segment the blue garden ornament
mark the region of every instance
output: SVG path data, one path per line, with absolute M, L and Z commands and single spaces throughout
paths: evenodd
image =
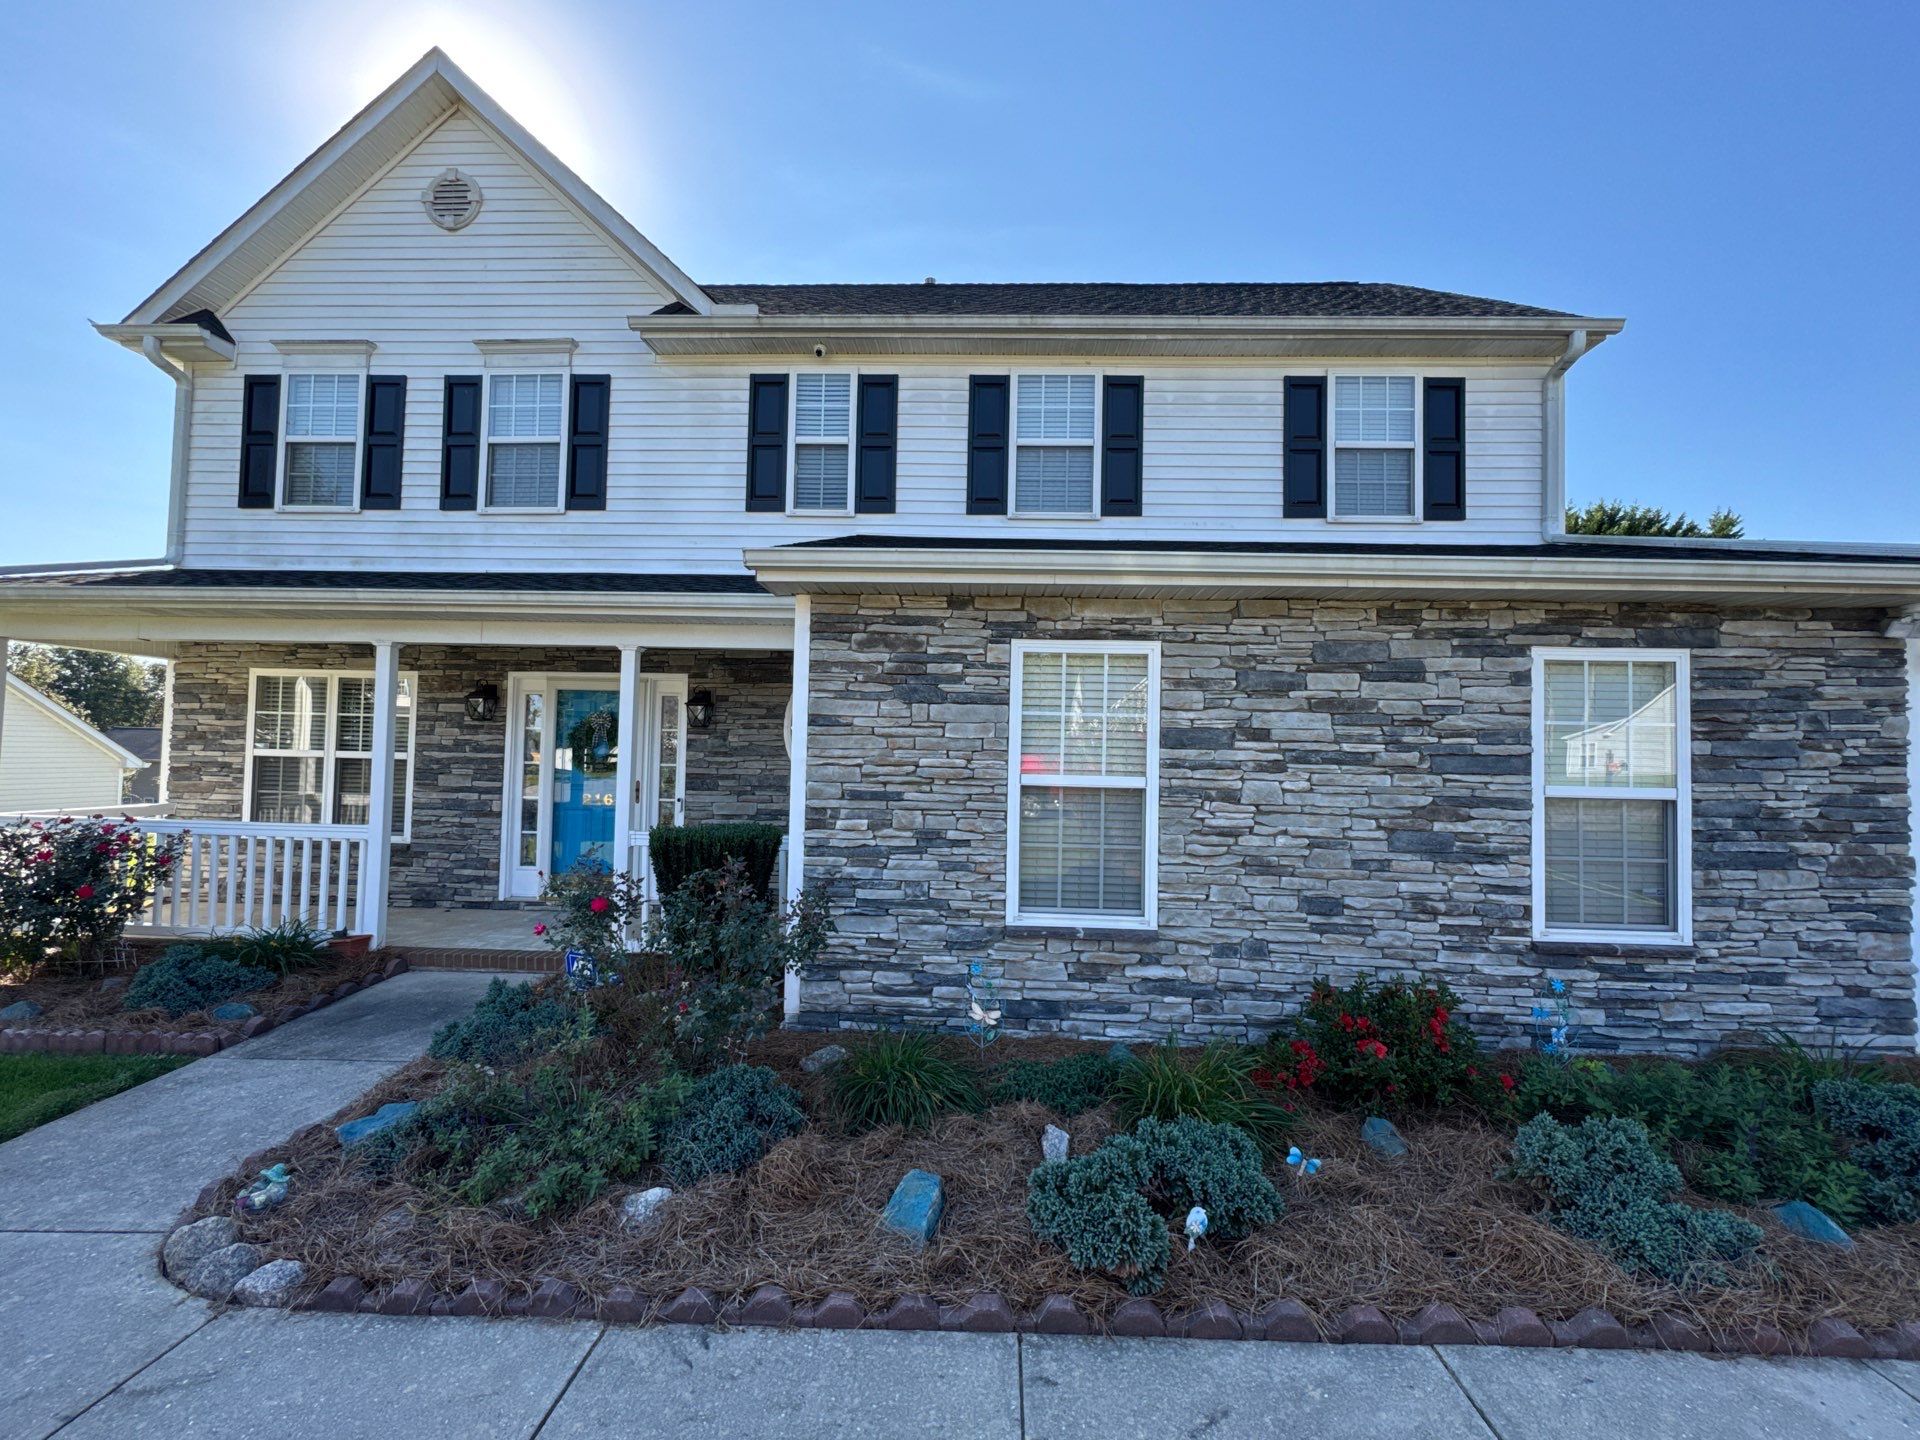
M 1307 1156 L 1296 1146 L 1290 1148 L 1286 1158 L 1286 1163 L 1289 1168 L 1295 1171 L 1298 1178 L 1302 1179 L 1318 1174 L 1322 1164 L 1320 1158 Z
M 996 977 L 979 960 L 968 964 L 966 987 L 968 1002 L 967 1033 L 982 1051 L 997 1041 L 1003 1010 Z
M 234 1203 L 235 1210 L 243 1214 L 256 1213 L 270 1208 L 284 1201 L 288 1193 L 290 1175 L 283 1161 L 259 1172 L 258 1179 L 236 1196 Z
M 1300 1166 L 1305 1158 L 1301 1150 L 1296 1146 L 1290 1148 L 1286 1158 L 1286 1164 L 1290 1167 Z
M 1193 1206 L 1187 1214 L 1183 1231 L 1187 1237 L 1187 1250 L 1191 1253 L 1198 1239 L 1204 1236 L 1208 1229 L 1208 1215 L 1203 1207 Z

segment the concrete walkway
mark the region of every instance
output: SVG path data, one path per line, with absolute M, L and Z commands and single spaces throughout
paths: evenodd
M 245 1045 L 196 1063 L 0 1147 L 0 1440 L 16 1437 L 529 1437 L 1042 1437 L 1317 1437 L 1321 1440 L 1564 1440 L 1569 1434 L 1691 1440 L 1920 1440 L 1920 1364 L 1734 1359 L 1637 1353 L 1109 1340 L 919 1333 L 772 1331 L 232 1311 L 219 1317 L 159 1278 L 153 1253 L 168 1224 L 205 1182 L 301 1125 L 322 1118 L 418 1053 L 434 1028 L 472 1003 L 488 976 L 425 973 L 406 975 Z

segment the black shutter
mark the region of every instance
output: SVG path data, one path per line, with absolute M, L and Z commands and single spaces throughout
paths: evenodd
M 445 378 L 440 509 L 445 510 L 474 510 L 477 503 L 481 435 L 482 383 L 481 376 L 449 376 Z
M 966 511 L 970 514 L 1006 514 L 1008 499 L 1008 472 L 1010 379 L 1006 376 L 972 376 L 970 383 L 968 480 Z
M 762 374 L 749 377 L 748 444 L 745 509 L 751 512 L 783 512 L 786 507 L 786 469 L 789 378 L 784 374 Z
M 566 509 L 588 511 L 605 510 L 610 408 L 610 376 L 573 376 L 571 387 L 571 417 L 568 440 Z
M 362 510 L 401 508 L 406 387 L 406 377 L 368 377 L 361 499 Z
M 245 376 L 243 391 L 243 417 L 239 467 L 238 508 L 271 508 L 274 504 L 281 380 L 278 375 Z
M 1424 519 L 1431 521 L 1461 521 L 1466 516 L 1464 379 L 1427 379 L 1424 383 Z
M 1327 509 L 1326 379 L 1318 377 L 1287 377 L 1284 381 L 1284 434 L 1283 513 L 1285 518 L 1326 518 Z
M 858 448 L 856 464 L 855 512 L 863 514 L 892 514 L 895 510 L 898 379 L 890 375 L 861 375 L 858 382 L 855 441 Z
M 1109 376 L 1104 379 L 1101 475 L 1101 515 L 1106 516 L 1141 516 L 1143 496 L 1142 459 L 1144 378 Z

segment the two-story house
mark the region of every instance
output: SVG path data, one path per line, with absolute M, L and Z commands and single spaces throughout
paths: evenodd
M 1318 974 L 1419 969 L 1447 977 L 1489 1031 L 1521 1034 L 1547 974 L 1570 978 L 1590 1043 L 1691 1050 L 1761 1027 L 1914 1044 L 1908 607 L 1920 604 L 1920 553 L 1863 547 L 1585 540 L 1563 535 L 1563 389 L 1570 368 L 1622 322 L 1385 283 L 699 285 L 434 51 L 104 335 L 149 359 L 175 386 L 171 506 L 164 560 L 0 575 L 0 634 L 170 659 L 166 796 L 189 857 L 146 921 L 180 929 L 300 914 L 386 937 L 399 917 L 442 923 L 537 896 L 542 877 L 588 859 L 642 872 L 652 824 L 755 817 L 787 825 L 786 885 L 825 884 L 840 925 L 826 960 L 788 993 L 796 1024 L 952 1023 L 970 961 L 995 965 L 1010 1027 L 1120 1036 L 1242 1036 L 1268 1027 Z

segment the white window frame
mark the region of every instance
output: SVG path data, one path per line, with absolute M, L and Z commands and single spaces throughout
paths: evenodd
M 310 365 L 282 370 L 277 423 L 277 447 L 274 503 L 278 512 L 307 515 L 347 515 L 359 513 L 361 508 L 368 393 L 368 366 L 363 363 L 352 366 Z M 350 502 L 342 505 L 298 504 L 285 500 L 286 488 L 290 472 L 289 457 L 291 446 L 299 444 L 319 444 L 342 445 L 349 442 L 339 438 L 291 437 L 288 430 L 288 417 L 294 378 L 323 376 L 351 376 L 357 387 L 356 424 L 351 442 L 352 450 Z
M 571 413 L 571 357 L 564 363 L 550 362 L 493 366 L 484 371 L 480 424 L 480 451 L 478 461 L 476 513 L 527 516 L 565 515 L 569 456 L 569 432 Z M 555 499 L 551 505 L 531 506 L 497 505 L 490 503 L 491 403 L 495 382 L 504 377 L 519 378 L 556 376 L 560 383 L 560 426 L 555 442 L 558 452 L 558 466 Z M 550 442 L 520 437 L 501 441 L 503 445 L 545 444 Z
M 791 517 L 829 517 L 853 515 L 857 483 L 857 444 L 860 369 L 834 364 L 790 372 L 788 376 L 788 396 L 786 468 L 786 514 Z M 824 445 L 836 442 L 811 437 L 803 443 L 797 435 L 798 405 L 798 381 L 802 374 L 847 375 L 849 379 L 848 425 L 844 443 L 847 456 L 847 498 L 844 506 L 836 509 L 798 507 L 796 503 L 797 453 L 801 444 Z
M 1017 640 L 1010 645 L 1010 694 L 1007 790 L 1007 881 L 1005 915 L 1008 926 L 1066 930 L 1153 930 L 1157 928 L 1159 763 L 1161 647 L 1158 641 L 1067 641 Z M 1028 788 L 1142 789 L 1144 793 L 1143 911 L 1138 917 L 1106 913 L 1024 913 L 1020 908 L 1020 817 L 1022 792 Z M 1140 654 L 1146 656 L 1149 697 L 1146 720 L 1145 775 L 1140 778 L 1086 775 L 1037 775 L 1030 783 L 1021 766 L 1024 659 L 1030 653 Z
M 297 667 L 256 667 L 248 671 L 242 798 L 242 817 L 244 822 L 253 823 L 253 778 L 256 754 L 269 757 L 316 758 L 322 760 L 322 824 L 331 825 L 337 797 L 336 784 L 337 760 L 342 757 L 337 741 L 339 682 L 344 679 L 373 680 L 373 670 L 339 670 Z M 324 741 L 323 748 L 299 747 L 283 750 L 259 750 L 254 741 L 259 677 L 324 677 L 327 681 Z M 417 673 L 403 670 L 399 678 L 411 688 L 413 703 L 411 723 L 406 726 L 406 793 L 395 800 L 403 821 L 393 836 L 394 843 L 410 843 L 421 698 Z M 357 752 L 346 752 L 345 759 L 361 758 Z
M 1327 516 L 1330 521 L 1344 524 L 1401 525 L 1424 522 L 1424 373 L 1395 368 L 1344 367 L 1326 372 L 1327 446 L 1325 481 L 1327 488 Z M 1395 516 L 1343 515 L 1338 512 L 1337 485 L 1338 452 L 1342 449 L 1359 450 L 1411 450 L 1413 458 L 1409 513 Z M 1411 378 L 1414 397 L 1413 438 L 1410 444 L 1392 441 L 1340 441 L 1338 429 L 1337 383 L 1340 378 Z
M 1009 371 L 1008 417 L 1007 519 L 1025 522 L 1054 522 L 1081 523 L 1101 519 L 1104 404 L 1104 370 L 1053 368 Z M 1034 441 L 1023 442 L 1027 449 L 1090 449 L 1093 461 L 1089 509 L 1085 512 L 1020 510 L 1019 505 L 1018 462 L 1023 443 L 1019 437 L 1019 389 L 1022 378 L 1045 378 L 1057 376 L 1080 377 L 1092 376 L 1094 396 L 1093 434 L 1090 442 Z
M 1532 823 L 1531 843 L 1533 939 L 1544 942 L 1685 947 L 1692 945 L 1692 862 L 1690 651 L 1628 647 L 1536 647 L 1532 648 Z M 1547 799 L 1662 800 L 1673 802 L 1674 927 L 1666 929 L 1551 927 L 1546 920 L 1546 803 Z M 1548 663 L 1559 661 L 1660 663 L 1675 666 L 1675 784 L 1671 787 L 1549 785 L 1546 725 L 1546 676 Z

